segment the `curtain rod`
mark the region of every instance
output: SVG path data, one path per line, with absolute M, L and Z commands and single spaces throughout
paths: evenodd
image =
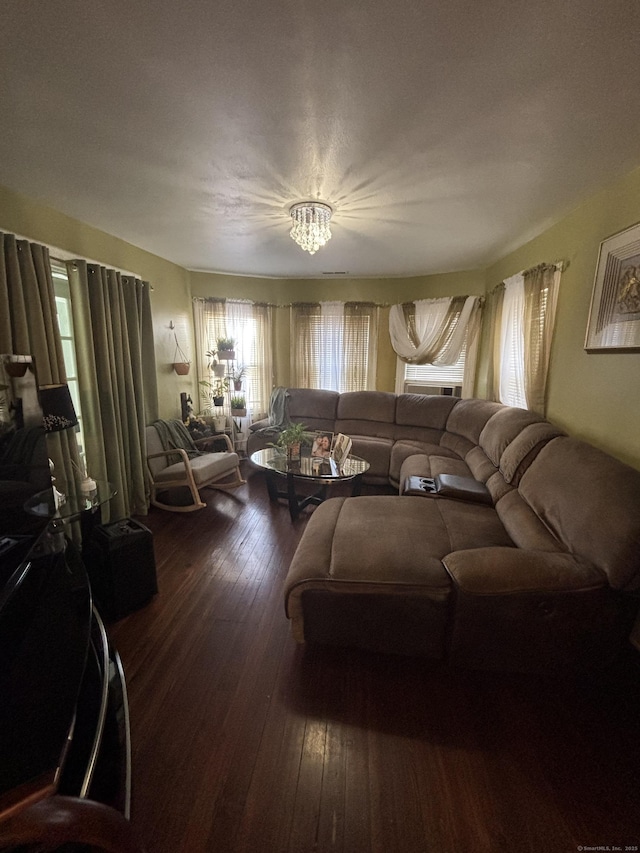
M 229 302 L 233 303 L 262 305 L 274 308 L 288 308 L 299 305 L 316 305 L 321 303 L 318 301 L 309 302 L 295 301 L 281 304 L 279 303 L 273 303 L 256 300 L 242 299 L 237 299 L 222 297 L 204 297 L 196 296 L 191 298 L 193 302 L 219 302 L 224 303 Z M 355 304 L 372 305 L 375 307 L 389 307 L 394 303 L 379 303 L 368 300 L 345 300 L 344 304 Z
M 51 261 L 64 264 L 66 262 L 81 259 L 90 264 L 96 264 L 102 266 L 107 266 L 106 264 L 95 260 L 80 257 L 78 253 L 73 253 L 28 236 L 15 233 L 13 230 L 0 228 L 0 231 L 5 234 L 11 234 L 18 240 L 22 240 L 44 246 L 49 252 Z M 124 270 L 108 265 L 122 275 L 133 276 L 141 280 L 140 274 L 130 271 Z

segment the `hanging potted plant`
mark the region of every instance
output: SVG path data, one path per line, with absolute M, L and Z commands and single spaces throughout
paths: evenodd
M 181 375 L 188 375 L 190 368 L 190 362 L 180 347 L 178 341 L 176 333 L 174 331 L 174 336 L 176 344 L 176 349 L 174 359 L 173 368 L 176 374 Z
M 301 451 L 301 446 L 305 438 L 307 427 L 301 423 L 290 423 L 280 434 L 276 442 L 276 446 L 284 449 L 289 460 L 295 460 L 300 459 Z
M 242 383 L 247 371 L 246 365 L 239 365 L 232 370 L 232 379 L 234 386 L 234 391 L 242 391 Z
M 239 417 L 245 417 L 247 413 L 246 406 L 246 398 L 242 395 L 241 395 L 231 397 L 231 412 L 232 416 Z
M 218 359 L 222 361 L 230 361 L 235 360 L 235 339 L 222 337 L 217 339 L 217 351 Z

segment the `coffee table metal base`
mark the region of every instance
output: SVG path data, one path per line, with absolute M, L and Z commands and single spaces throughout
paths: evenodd
M 291 520 L 295 521 L 303 509 L 310 505 L 317 506 L 327 498 L 327 491 L 331 481 L 322 483 L 319 490 L 313 494 L 307 495 L 299 495 L 296 491 L 296 474 L 289 472 L 285 474 L 270 470 L 266 470 L 268 495 L 272 501 L 287 499 Z M 362 475 L 358 474 L 352 478 L 352 485 L 351 496 L 357 496 L 361 494 Z M 279 489 L 279 482 L 286 477 L 286 490 Z M 305 481 L 309 482 L 309 478 L 305 477 Z

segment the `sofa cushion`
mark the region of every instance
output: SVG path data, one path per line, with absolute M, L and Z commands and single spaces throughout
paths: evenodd
M 442 557 L 454 547 L 471 547 L 480 543 L 508 545 L 509 541 L 493 509 L 475 505 L 481 512 L 471 513 L 463 502 L 443 500 L 430 501 L 420 497 L 365 496 L 354 498 L 333 498 L 320 505 L 308 522 L 285 581 L 285 605 L 294 636 L 298 641 L 344 644 L 379 650 L 441 658 L 445 655 L 451 581 L 442 564 Z
M 335 431 L 345 433 L 351 436 L 360 435 L 389 439 L 393 438 L 396 395 L 388 392 L 368 391 L 346 392 L 341 394 L 338 401 L 335 426 Z
M 537 454 L 544 445 L 553 438 L 564 434 L 561 430 L 546 421 L 526 425 L 521 432 L 514 438 L 504 450 L 500 458 L 499 467 L 506 481 L 517 485 L 522 475 L 532 462 Z
M 302 422 L 311 430 L 320 430 L 333 431 L 334 429 L 339 393 L 334 391 L 318 389 L 288 388 L 287 393 L 287 413 L 290 420 L 294 422 Z
M 370 466 L 363 479 L 367 482 L 381 484 L 388 483 L 389 477 L 390 456 L 392 447 L 392 443 L 390 439 L 371 437 L 367 436 L 351 435 L 352 441 L 351 453 L 366 460 Z
M 413 453 L 405 458 L 400 469 L 399 483 L 402 487 L 408 478 L 413 476 L 424 477 L 433 477 L 437 474 L 450 474 L 468 477 L 473 476 L 464 461 L 456 457 L 441 456 L 434 452 L 430 454 Z
M 432 444 L 415 440 L 398 440 L 392 446 L 389 473 L 389 481 L 396 486 L 409 476 L 415 475 L 424 476 L 431 476 L 431 468 L 430 457 L 437 455 L 449 458 L 453 461 L 463 462 L 454 452 L 441 447 L 437 444 Z M 410 461 L 413 456 L 420 456 L 420 462 L 416 463 L 416 469 L 412 468 Z M 458 473 L 455 469 L 447 473 Z M 425 459 L 426 465 L 428 470 L 425 470 Z M 409 464 L 409 468 L 404 467 Z
M 446 431 L 445 435 L 448 441 L 453 441 L 456 435 L 467 439 L 471 446 L 478 446 L 481 433 L 487 422 L 494 414 L 503 408 L 502 404 L 485 400 L 473 399 L 458 400 L 456 406 L 452 409 L 446 424 Z
M 520 494 L 550 531 L 571 552 L 591 562 L 607 574 L 611 586 L 615 589 L 638 590 L 640 586 L 640 472 L 592 446 L 572 437 L 560 436 L 546 443 L 522 477 L 519 486 Z
M 526 427 L 532 424 L 544 422 L 544 418 L 536 413 L 521 408 L 505 406 L 492 415 L 486 423 L 479 436 L 478 444 L 484 451 L 495 467 L 499 467 L 501 458 L 506 449 L 521 432 Z
M 433 395 L 402 394 L 397 397 L 394 436 L 396 441 L 406 440 L 422 442 L 435 445 L 440 443 L 448 417 L 453 407 L 460 401 L 456 398 Z
M 199 487 L 210 482 L 212 478 L 222 477 L 227 473 L 233 472 L 237 467 L 239 463 L 238 455 L 234 452 L 213 452 L 194 457 L 189 460 L 195 483 Z M 157 486 L 165 482 L 170 482 L 185 476 L 185 465 L 181 462 L 177 462 L 162 469 L 153 476 Z
M 507 486 L 500 495 L 498 485 L 490 480 L 489 487 L 495 502 L 496 509 L 507 531 L 518 548 L 536 551 L 557 552 L 567 551 L 566 545 L 554 535 L 519 493 L 517 489 Z

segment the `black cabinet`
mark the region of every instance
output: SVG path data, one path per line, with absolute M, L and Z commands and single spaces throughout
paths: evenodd
M 137 520 L 125 519 L 120 521 L 95 527 L 83 552 L 94 596 L 102 614 L 109 620 L 117 620 L 146 605 L 158 591 L 152 532 Z

